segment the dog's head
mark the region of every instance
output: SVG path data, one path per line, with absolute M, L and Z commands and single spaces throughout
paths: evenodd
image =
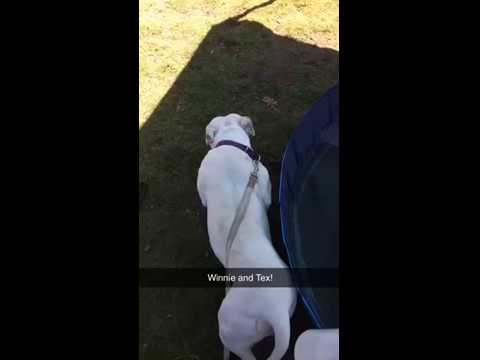
M 213 147 L 216 141 L 215 140 L 216 136 L 223 130 L 227 128 L 232 128 L 236 127 L 243 130 L 247 134 L 250 136 L 255 136 L 255 132 L 252 120 L 248 117 L 233 113 L 225 116 L 220 116 L 213 118 L 207 126 L 206 129 L 205 139 L 206 143 L 209 147 Z

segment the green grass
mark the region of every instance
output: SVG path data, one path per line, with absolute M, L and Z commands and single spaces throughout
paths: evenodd
M 157 104 L 167 92 L 181 70 L 185 67 L 195 51 L 212 26 L 240 13 L 262 2 L 261 1 L 221 0 L 177 0 L 173 1 L 157 0 L 140 0 L 140 114 L 139 125 L 143 125 Z M 315 0 L 293 1 L 282 0 L 250 13 L 245 19 L 262 24 L 280 36 L 287 36 L 306 43 L 338 50 L 338 1 Z
M 253 119 L 257 135 L 253 143 L 271 174 L 275 199 L 279 172 L 274 169 L 293 130 L 304 112 L 337 81 L 338 43 L 338 1 L 278 1 L 254 11 L 236 21 L 226 21 L 261 3 L 259 1 L 183 0 L 167 1 L 140 0 L 140 104 L 139 125 L 140 147 L 140 180 L 147 189 L 140 211 L 140 266 L 145 267 L 209 267 L 218 265 L 209 252 L 208 240 L 201 228 L 196 181 L 198 167 L 207 150 L 204 141 L 204 128 L 213 116 L 235 112 L 247 115 Z M 140 358 L 145 359 L 220 359 L 222 348 L 218 338 L 216 313 L 223 296 L 223 289 L 140 289 Z

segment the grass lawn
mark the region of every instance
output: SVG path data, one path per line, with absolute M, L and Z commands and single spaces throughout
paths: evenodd
M 262 156 L 262 161 L 271 172 L 275 201 L 278 181 L 278 164 L 289 137 L 304 112 L 338 80 L 338 0 L 278 0 L 248 12 L 262 1 L 244 0 L 140 0 L 140 112 L 139 116 L 140 156 L 140 179 L 144 193 L 140 214 L 140 267 L 212 267 L 218 265 L 209 251 L 208 239 L 201 227 L 196 182 L 197 169 L 207 150 L 204 140 L 204 127 L 214 116 L 235 112 L 249 116 L 253 119 L 257 135 L 252 144 Z M 140 289 L 140 359 L 221 359 L 222 349 L 217 332 L 217 311 L 224 294 L 223 289 Z M 278 233 L 272 228 L 272 236 Z

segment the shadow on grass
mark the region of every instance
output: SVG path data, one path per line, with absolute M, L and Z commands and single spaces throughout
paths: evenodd
M 285 260 L 281 239 L 277 202 L 281 155 L 291 134 L 304 113 L 338 80 L 338 53 L 334 50 L 315 46 L 277 35 L 259 23 L 240 20 L 245 13 L 212 27 L 187 65 L 141 129 L 140 138 L 140 267 L 216 267 L 218 263 L 210 251 L 208 239 L 202 227 L 196 184 L 197 169 L 207 150 L 204 140 L 204 127 L 213 117 L 234 112 L 250 116 L 253 120 L 257 135 L 253 140 L 252 146 L 262 155 L 262 161 L 270 171 L 274 203 L 270 212 L 272 240 Z M 140 289 L 140 359 L 215 359 L 222 357 L 222 347 L 218 337 L 217 312 L 224 294 L 223 289 Z M 295 326 L 292 330 L 291 348 L 299 330 Z M 296 316 L 308 321 L 298 306 Z M 267 354 L 272 348 L 270 339 L 265 345 Z M 291 349 L 284 359 L 294 358 Z

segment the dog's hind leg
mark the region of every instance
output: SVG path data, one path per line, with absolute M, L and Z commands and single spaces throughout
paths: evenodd
M 249 349 L 237 354 L 236 355 L 242 360 L 256 360 L 255 356 L 254 355 L 250 349 Z
M 249 350 L 250 351 L 246 352 L 240 356 L 242 360 L 256 360 L 256 359 L 253 353 Z
M 231 295 L 234 289 L 231 289 L 227 296 L 223 301 L 218 312 L 219 328 L 219 336 L 224 348 L 224 360 L 229 360 L 229 352 L 235 354 L 242 360 L 256 360 L 251 350 L 251 346 L 255 343 L 257 333 L 255 324 L 256 324 L 255 320 L 244 316 L 240 316 L 242 312 L 238 312 L 238 308 L 231 303 Z

